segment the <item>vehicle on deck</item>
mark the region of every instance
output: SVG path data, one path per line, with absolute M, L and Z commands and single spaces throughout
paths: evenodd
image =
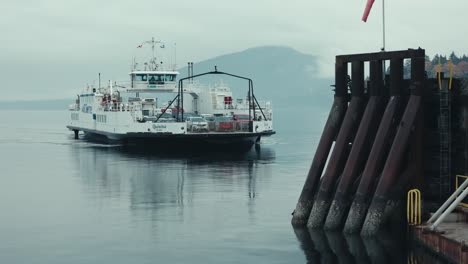
M 249 131 L 249 124 L 252 119 L 250 118 L 249 120 L 249 115 L 245 114 L 235 114 L 232 116 L 232 120 L 234 121 L 235 126 L 235 130 L 242 131 Z
M 232 117 L 232 121 L 233 119 L 236 123 L 247 122 L 251 121 L 253 120 L 249 119 L 249 115 L 245 114 L 234 114 Z
M 158 116 L 159 118 L 157 122 L 162 122 L 166 123 L 171 122 L 176 122 L 176 120 L 173 116 L 172 113 L 166 113 L 168 112 L 160 114 Z
M 227 116 L 217 116 L 219 117 L 215 117 L 214 120 L 217 132 L 218 131 L 233 131 L 234 129 L 234 125 L 235 123 L 231 117 Z
M 200 117 L 192 116 L 193 117 L 189 117 L 186 119 L 187 127 L 188 131 L 193 132 L 204 132 L 208 131 L 208 124 L 206 120 L 204 118 Z

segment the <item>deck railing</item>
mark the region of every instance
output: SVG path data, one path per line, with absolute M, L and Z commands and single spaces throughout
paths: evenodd
M 456 175 L 456 191 L 459 187 L 460 182 L 459 179 L 464 182 L 468 179 L 468 176 L 460 175 Z M 468 203 L 464 203 L 463 199 L 460 203 L 461 206 L 468 208 Z

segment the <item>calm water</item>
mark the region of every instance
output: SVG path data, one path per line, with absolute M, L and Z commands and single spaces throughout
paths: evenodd
M 73 135 L 64 128 L 69 112 L 62 111 L 16 112 L 0 111 L 0 163 L 1 167 L 0 200 L 0 263 L 291 263 L 320 262 L 407 263 L 407 255 L 401 243 L 382 238 L 376 241 L 364 241 L 358 238 L 346 238 L 340 235 L 307 232 L 291 229 L 290 218 L 301 189 L 326 117 L 326 113 L 318 113 L 304 122 L 305 115 L 286 109 L 276 109 L 275 125 L 278 134 L 264 140 L 259 148 L 243 154 L 158 153 L 150 150 L 138 151 L 117 146 L 101 145 L 73 139 Z M 430 258 L 423 250 L 411 252 L 413 258 Z M 299 126 L 291 126 L 291 120 L 303 123 Z

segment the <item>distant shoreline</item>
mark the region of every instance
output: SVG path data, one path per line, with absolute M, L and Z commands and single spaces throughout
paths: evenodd
M 5 101 L 0 101 L 0 110 L 67 110 L 69 104 L 73 103 L 71 99 L 55 99 L 53 100 L 27 100 Z

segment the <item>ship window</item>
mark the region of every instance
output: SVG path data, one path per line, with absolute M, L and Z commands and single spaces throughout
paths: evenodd
M 160 75 L 150 74 L 149 76 L 149 80 L 159 81 L 161 76 Z
M 165 75 L 165 81 L 174 81 L 175 79 L 175 75 Z
M 145 74 L 136 74 L 135 79 L 135 81 L 147 81 L 147 75 Z
M 152 84 L 157 84 L 163 81 L 163 76 L 159 75 L 151 74 L 149 76 L 149 83 Z

